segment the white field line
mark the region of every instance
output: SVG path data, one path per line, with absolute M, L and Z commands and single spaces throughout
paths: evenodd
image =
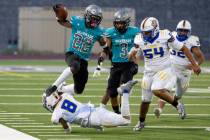
M 11 125 L 32 125 L 30 124 L 37 125 L 35 124 L 39 125 L 43 124 L 45 123 L 6 123 L 4 124 Z
M 14 120 L 7 119 L 3 120 L 0 120 L 0 122 L 34 122 L 36 120 Z
M 20 98 L 18 97 L 25 98 L 29 98 L 27 97 L 34 98 L 40 98 L 43 96 L 41 95 L 21 95 L 17 94 L 11 95 L 12 94 L 7 94 L 5 95 L 0 95 L 0 97 L 15 97 L 13 98 L 17 97 Z M 103 95 L 98 96 L 100 95 L 76 95 L 75 98 L 101 98 Z M 183 96 L 183 98 L 207 98 L 205 99 L 210 98 L 210 96 L 199 96 L 195 95 L 197 96 Z M 130 98 L 141 98 L 140 94 L 139 96 L 131 95 Z M 198 94 L 202 94 L 204 93 L 200 93 Z
M 0 105 L 15 106 L 26 106 L 24 105 L 31 106 L 40 106 L 43 104 L 41 103 L 0 103 Z M 183 104 L 186 106 L 194 106 L 192 107 L 197 106 L 201 106 L 206 107 L 204 106 L 209 107 L 210 106 L 210 102 L 209 104 Z M 130 104 L 130 106 L 138 106 L 141 104 Z M 155 106 L 158 104 L 150 104 L 150 106 Z M 170 104 L 166 104 L 166 106 L 172 106 Z M 93 105 L 99 106 L 99 104 L 95 104 Z M 107 104 L 107 106 L 111 105 L 112 104 Z M 3 111 L 2 113 L 4 113 Z
M 15 115 L 11 114 L 7 115 L 8 114 L 1 114 L 0 112 L 0 118 L 6 118 L 4 117 L 8 118 L 15 117 L 20 117 L 22 115 Z
M 16 114 L 29 115 L 53 115 L 50 113 L 6 113 L 9 114 Z M 186 114 L 189 116 L 210 116 L 210 114 Z M 163 116 L 176 116 L 179 114 L 160 114 Z M 135 116 L 139 115 L 140 114 L 133 113 L 133 114 L 130 115 Z M 154 116 L 154 114 L 148 114 L 148 116 Z M 1 112 L 0 114 L 2 114 Z
M 1 139 L 8 140 L 39 140 L 36 138 L 31 136 L 24 133 L 8 127 L 0 124 L 0 133 Z
M 35 132 L 28 132 L 26 133 L 33 134 L 64 134 L 64 132 L 45 132 L 41 131 L 43 132 L 37 131 Z
M 7 90 L 14 91 L 43 91 L 43 88 L 0 88 L 0 91 L 6 91 L 4 90 L 9 91 Z M 202 88 L 189 88 L 187 91 L 187 92 L 192 93 L 201 93 L 199 92 L 206 93 L 210 93 L 210 91 L 207 87 L 206 89 Z M 85 91 L 104 91 L 107 89 L 95 88 L 86 88 Z M 141 89 L 134 89 L 134 91 L 138 91 Z
M 80 137 L 80 135 L 74 135 L 70 134 L 68 135 L 39 135 L 37 136 L 44 137 Z
M 209 126 L 166 126 L 164 125 L 164 126 L 145 126 L 146 128 L 177 128 L 177 129 L 183 129 L 183 128 L 190 129 L 191 128 L 191 129 L 205 129 L 205 128 L 209 128 Z M 42 130 L 42 129 L 33 129 L 33 128 L 39 128 L 40 127 L 40 128 L 48 128 L 48 129 L 43 129 L 43 130 L 51 130 L 51 127 L 54 127 L 52 128 L 53 131 L 53 128 L 55 128 L 55 126 L 54 125 L 49 125 L 49 126 L 42 126 L 41 124 L 39 127 L 37 124 L 36 126 L 32 125 L 31 126 L 25 126 L 25 127 L 28 127 L 29 129 L 22 129 L 22 130 L 29 130 L 32 131 L 32 130 L 36 131 L 37 133 L 40 133 L 35 130 Z M 81 127 L 79 125 L 73 125 L 73 126 L 71 126 L 72 128 L 78 128 L 78 127 Z M 60 129 L 55 129 L 55 130 L 62 130 L 61 126 L 57 126 L 57 128 L 60 128 Z M 119 126 L 119 127 L 134 127 L 134 126 Z M 24 126 L 19 126 L 19 127 L 23 127 L 24 128 Z M 108 129 L 107 127 L 106 129 Z M 17 127 L 17 126 L 16 127 Z
M 28 129 L 22 129 L 20 130 L 27 131 L 57 131 L 62 130 L 62 128 L 58 129 L 54 128 L 53 129 L 49 128 L 48 129 L 42 128 L 36 129 L 38 128 L 30 128 Z
M 7 120 L 5 119 L 14 120 L 28 120 L 30 118 L 21 118 L 23 117 L 17 118 L 9 118 L 3 117 L 5 118 L 0 117 L 0 120 Z
M 0 111 L 0 113 L 3 113 L 8 111 Z

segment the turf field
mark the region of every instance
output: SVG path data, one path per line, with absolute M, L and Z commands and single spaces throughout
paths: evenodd
M 72 134 L 65 134 L 60 126 L 51 124 L 50 119 L 51 117 L 49 112 L 42 108 L 41 101 L 41 96 L 44 89 L 58 77 L 59 73 L 14 73 L 16 72 L 8 73 L 0 72 L 0 123 L 18 130 L 43 140 L 68 140 L 103 140 L 107 139 L 118 140 L 175 140 L 210 140 L 210 132 L 205 130 L 206 127 L 210 127 L 210 89 L 207 88 L 210 86 L 210 74 L 203 74 L 199 76 L 192 75 L 189 91 L 184 96 L 182 100 L 185 104 L 188 115 L 187 119 L 183 120 L 179 119 L 175 109 L 168 105 L 166 107 L 163 113 L 164 113 L 159 119 L 155 118 L 152 112 L 157 100 L 154 96 L 146 122 L 147 126 L 142 132 L 133 132 L 132 127 L 136 124 L 138 117 L 139 104 L 141 101 L 141 97 L 139 85 L 134 86 L 134 91 L 130 99 L 132 118 L 132 123 L 130 126 L 117 128 L 105 128 L 105 132 L 97 132 L 93 129 L 87 129 L 72 125 Z M 104 94 L 107 82 L 107 78 L 108 74 L 104 73 L 98 78 L 92 78 L 92 73 L 90 73 L 88 82 L 85 90 L 83 94 L 75 97 L 78 100 L 85 103 L 89 101 L 97 106 L 99 105 L 102 95 Z M 66 64 L 62 61 L 37 61 L 4 61 L 0 62 L 0 65 L 57 65 L 62 66 Z M 139 74 L 134 77 L 139 80 L 143 74 Z M 97 62 L 91 62 L 90 65 L 95 65 Z M 71 78 L 70 77 L 68 83 L 72 83 Z M 205 66 L 210 66 L 208 62 Z M 111 110 L 110 105 L 107 106 Z

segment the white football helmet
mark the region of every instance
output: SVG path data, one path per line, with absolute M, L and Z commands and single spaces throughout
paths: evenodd
M 53 112 L 54 109 L 56 104 L 61 100 L 61 96 L 57 94 L 59 93 L 55 92 L 53 93 L 49 96 L 46 95 L 46 93 L 43 93 L 42 100 L 43 107 L 44 107 L 51 112 Z
M 141 24 L 140 28 L 143 36 L 146 41 L 148 38 L 149 37 L 154 38 L 159 32 L 159 22 L 156 18 L 152 17 L 148 17 L 144 19 L 141 23 Z M 147 33 L 151 32 L 152 33 L 148 34 Z
M 179 38 L 183 38 L 183 40 L 190 36 L 191 34 L 191 28 L 192 30 L 191 23 L 187 20 L 181 20 L 177 25 L 176 29 L 177 33 L 177 35 Z M 181 33 L 182 32 L 184 33 Z

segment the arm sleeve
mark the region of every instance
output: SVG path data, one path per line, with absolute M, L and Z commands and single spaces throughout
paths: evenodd
M 184 45 L 182 42 L 180 42 L 176 39 L 174 37 L 171 33 L 170 31 L 169 34 L 170 38 L 168 40 L 168 45 L 169 47 L 179 51 L 180 50 L 181 50 Z
M 54 112 L 53 113 L 51 118 L 51 122 L 54 124 L 58 124 L 59 123 L 59 119 L 63 117 L 62 116 L 61 110 L 60 112 L 58 108 L 55 108 Z

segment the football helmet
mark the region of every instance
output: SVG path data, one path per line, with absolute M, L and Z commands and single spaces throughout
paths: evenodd
M 89 5 L 85 10 L 85 15 L 84 13 L 85 21 L 86 25 L 91 28 L 94 28 L 98 26 L 101 22 L 103 17 L 102 16 L 102 11 L 100 7 L 96 5 Z
M 54 109 L 56 104 L 61 100 L 61 96 L 56 92 L 54 92 L 49 96 L 48 97 L 44 91 L 42 98 L 42 103 L 43 107 L 47 109 L 48 111 L 53 112 Z
M 187 39 L 191 34 L 191 23 L 187 20 L 181 20 L 177 25 L 176 29 L 177 33 L 177 36 L 176 36 L 179 41 L 183 41 Z
M 129 12 L 127 9 L 124 8 L 119 10 L 114 14 L 114 19 L 113 24 L 116 29 L 121 33 L 125 33 L 130 23 L 130 19 Z
M 159 22 L 156 18 L 152 17 L 148 17 L 144 19 L 141 23 L 140 27 L 143 37 L 144 40 L 147 41 L 153 40 L 154 38 L 158 36 L 159 32 Z

